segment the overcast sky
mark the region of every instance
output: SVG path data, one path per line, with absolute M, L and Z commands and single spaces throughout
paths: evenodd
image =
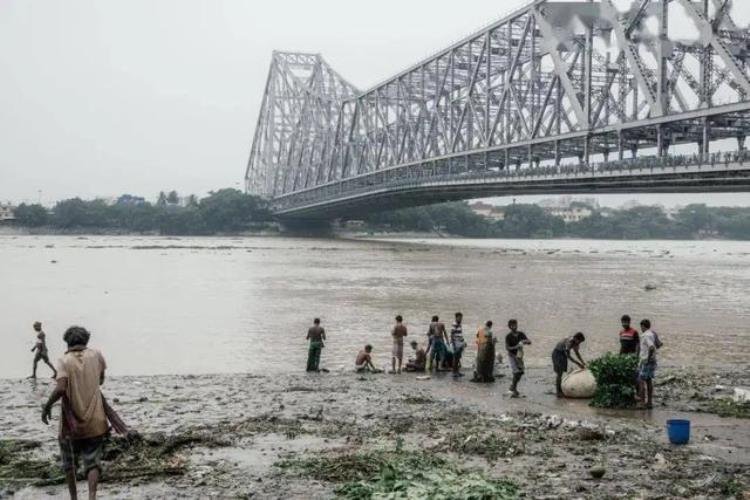
M 36 201 L 40 195 L 45 203 L 67 197 L 106 197 L 129 193 L 155 198 L 160 189 L 202 195 L 215 188 L 242 186 L 252 132 L 259 108 L 271 53 L 273 49 L 322 53 L 341 74 L 358 87 L 365 89 L 516 7 L 526 4 L 526 0 L 380 0 L 374 3 L 337 0 L 116 0 L 1 0 L 0 5 L 0 201 Z M 680 203 L 697 200 L 723 204 L 750 204 L 750 195 L 643 197 L 645 202 Z M 617 204 L 634 196 L 605 199 L 607 204 Z

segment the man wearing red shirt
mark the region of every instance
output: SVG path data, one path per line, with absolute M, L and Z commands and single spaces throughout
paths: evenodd
M 620 346 L 621 344 L 620 354 L 631 354 L 638 355 L 639 351 L 640 340 L 638 331 L 630 326 L 631 324 L 631 317 L 625 314 L 621 319 L 622 329 L 619 334 Z

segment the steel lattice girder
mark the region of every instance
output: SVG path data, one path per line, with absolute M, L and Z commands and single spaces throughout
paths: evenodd
M 750 33 L 737 28 L 730 16 L 729 0 L 716 0 L 712 18 L 708 0 L 636 0 L 628 11 L 619 11 L 611 0 L 560 2 L 537 1 L 368 90 L 359 91 L 334 72 L 319 55 L 274 52 L 246 175 L 247 191 L 273 199 L 402 166 L 410 168 L 445 160 L 469 170 L 486 170 L 539 165 L 540 160 L 559 163 L 569 157 L 587 165 L 591 155 L 617 153 L 655 146 L 660 156 L 672 144 L 699 143 L 707 151 L 709 140 L 744 136 L 750 114 L 748 62 L 750 55 Z M 682 7 L 700 35 L 694 43 L 670 41 L 667 22 L 675 4 Z M 658 34 L 648 32 L 646 19 L 658 20 Z M 725 114 L 713 104 L 738 104 Z

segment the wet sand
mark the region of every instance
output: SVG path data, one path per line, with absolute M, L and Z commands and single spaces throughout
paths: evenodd
M 678 370 L 663 370 L 655 410 L 600 411 L 588 407 L 586 401 L 556 400 L 551 391 L 551 375 L 533 368 L 520 386 L 525 397 L 515 400 L 507 398 L 507 378 L 500 378 L 495 384 L 479 385 L 440 374 L 421 382 L 412 374 L 362 376 L 351 373 L 273 376 L 229 375 L 133 377 L 114 377 L 106 381 L 104 392 L 124 419 L 144 436 L 146 444 L 111 457 L 100 492 L 107 498 L 331 498 L 346 483 L 367 477 L 370 462 L 407 457 L 411 460 L 446 461 L 440 466 L 475 471 L 488 480 L 511 480 L 517 489 L 514 495 L 530 498 L 726 498 L 750 490 L 750 420 L 726 418 L 703 412 L 716 397 L 723 397 L 730 391 L 716 384 L 747 384 L 750 370 L 743 365 L 730 372 L 695 371 L 689 376 Z M 29 449 L 12 454 L 10 460 L 23 460 L 29 477 L 7 478 L 0 464 L 0 497 L 58 498 L 66 491 L 53 475 L 43 480 L 32 475 L 44 465 L 56 470 L 51 460 L 56 453 L 55 426 L 45 427 L 39 420 L 39 409 L 52 387 L 51 381 L 0 380 L 2 443 L 20 439 Z M 665 419 L 686 416 L 693 421 L 692 443 L 682 448 L 668 444 L 665 429 Z M 589 469 L 602 465 L 607 470 L 602 480 L 590 478 Z

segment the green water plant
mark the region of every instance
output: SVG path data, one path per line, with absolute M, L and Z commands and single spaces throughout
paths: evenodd
M 634 406 L 636 401 L 636 380 L 638 364 L 637 356 L 608 353 L 607 354 L 589 363 L 588 366 L 597 382 L 597 389 L 590 403 L 591 406 L 601 408 L 628 408 Z
M 509 500 L 518 498 L 518 487 L 508 481 L 489 478 L 481 472 L 472 472 L 461 469 L 433 453 L 401 451 L 397 453 L 386 451 L 374 450 L 366 452 L 340 455 L 323 453 L 302 458 L 283 460 L 275 465 L 287 472 L 329 482 L 339 483 L 335 490 L 337 497 L 351 500 L 400 499 L 469 500 Z

